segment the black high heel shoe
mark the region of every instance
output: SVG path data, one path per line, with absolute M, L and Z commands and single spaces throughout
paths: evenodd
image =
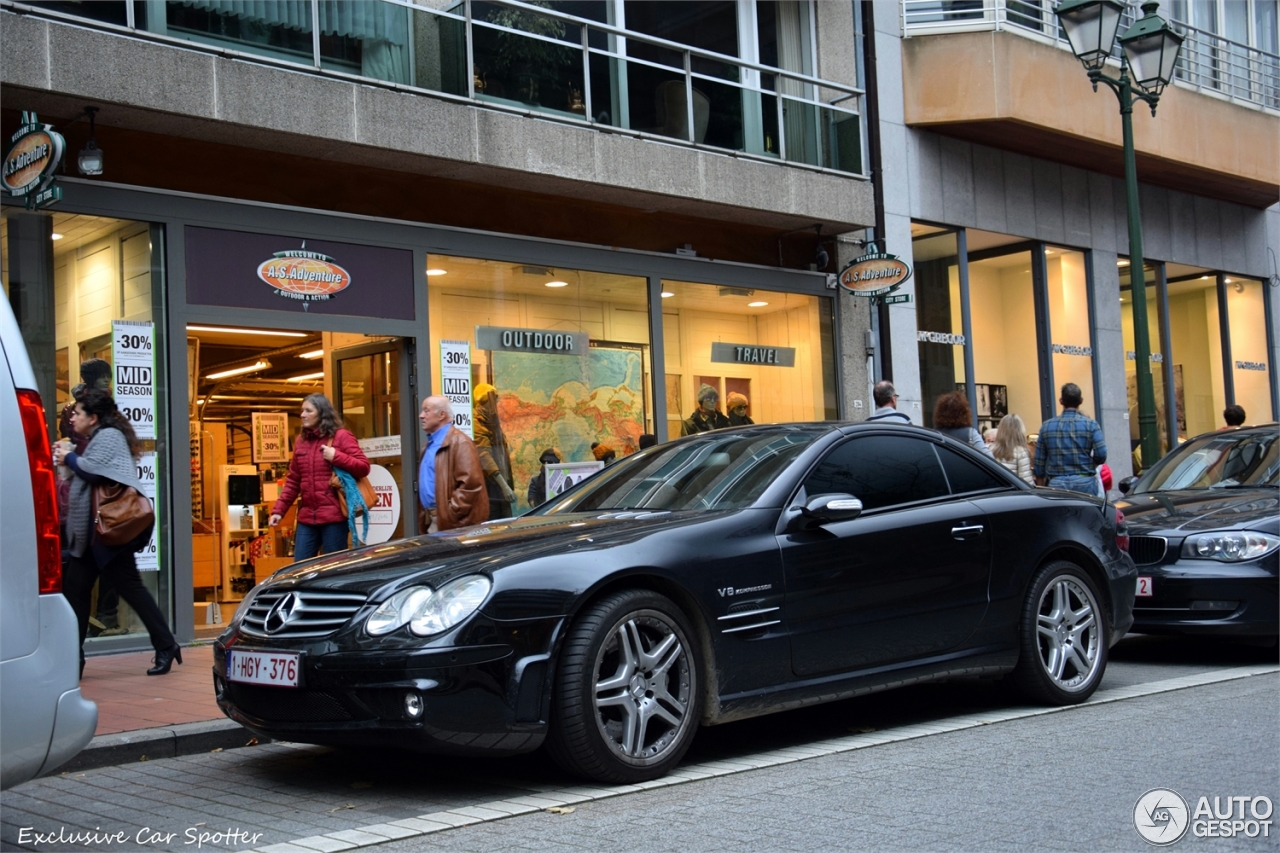
M 146 671 L 148 676 L 168 674 L 175 659 L 178 664 L 182 664 L 181 646 L 176 644 L 169 649 L 157 651 L 154 660 L 154 666 Z

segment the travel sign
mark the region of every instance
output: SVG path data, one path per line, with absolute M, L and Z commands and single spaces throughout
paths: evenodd
M 876 299 L 892 292 L 911 277 L 912 271 L 910 266 L 895 255 L 880 252 L 875 243 L 869 243 L 867 253 L 855 259 L 840 272 L 839 281 L 843 287 L 854 295 Z M 907 301 L 892 298 L 881 301 Z
M 22 115 L 22 125 L 12 136 L 4 159 L 0 181 L 11 196 L 25 197 L 27 209 L 36 209 L 61 200 L 61 188 L 55 185 L 56 171 L 60 166 L 65 149 L 65 141 L 61 135 L 53 131 L 52 126 L 40 123 L 36 113 L 24 111 Z

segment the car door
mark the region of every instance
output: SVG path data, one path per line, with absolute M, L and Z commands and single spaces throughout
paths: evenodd
M 792 641 L 792 671 L 803 676 L 865 668 L 941 653 L 960 645 L 970 636 L 985 614 L 991 558 L 991 540 L 982 510 L 969 501 L 952 496 L 941 464 L 931 442 L 913 436 L 873 435 L 856 436 L 835 447 L 804 479 L 802 501 L 824 493 L 849 493 L 859 498 L 865 506 L 860 517 L 779 536 L 786 583 L 784 611 Z

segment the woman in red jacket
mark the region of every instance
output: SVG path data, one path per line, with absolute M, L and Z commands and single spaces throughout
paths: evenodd
M 358 479 L 369 475 L 370 464 L 350 431 L 342 427 L 331 403 L 323 394 L 313 394 L 306 397 L 301 406 L 302 431 L 297 440 L 284 487 L 272 510 L 270 525 L 276 526 L 292 504 L 300 497 L 295 538 L 295 562 L 311 558 L 320 553 L 333 553 L 348 548 L 348 521 L 339 504 L 337 492 L 329 485 L 334 468 L 340 468 Z

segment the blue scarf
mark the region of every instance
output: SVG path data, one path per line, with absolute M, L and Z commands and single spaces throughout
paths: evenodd
M 358 546 L 363 546 L 368 533 L 370 509 L 366 504 L 361 494 L 354 476 L 348 472 L 335 467 L 334 472 L 342 485 L 348 509 L 348 524 L 354 543 Z M 356 515 L 361 515 L 363 522 L 363 534 L 357 532 L 356 523 Z

